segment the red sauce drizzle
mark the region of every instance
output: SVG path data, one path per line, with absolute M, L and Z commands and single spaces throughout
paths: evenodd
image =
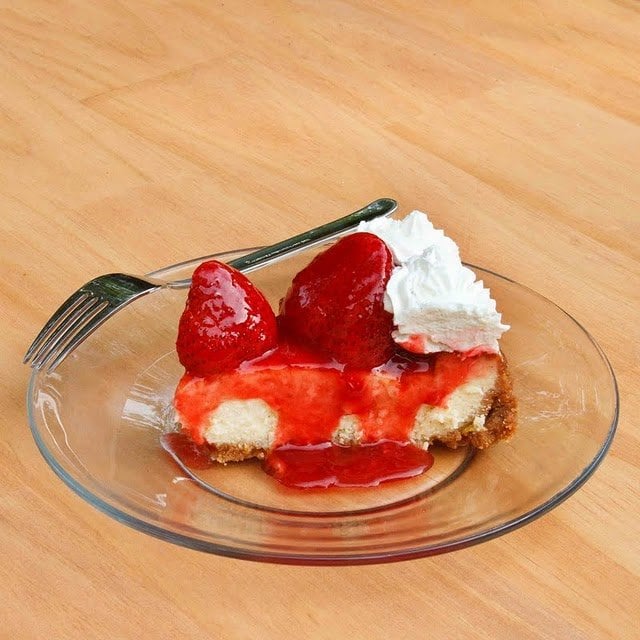
M 206 469 L 212 467 L 214 463 L 206 446 L 196 444 L 186 433 L 176 432 L 162 434 L 160 441 L 165 450 L 178 459 L 189 468 L 199 470 Z
M 266 472 L 285 485 L 298 488 L 331 487 L 367 487 L 376 486 L 383 482 L 417 476 L 429 469 L 433 463 L 432 454 L 411 444 L 388 441 L 381 441 L 376 443 L 348 447 L 327 443 L 303 446 L 287 445 L 274 449 L 263 462 L 263 467 Z

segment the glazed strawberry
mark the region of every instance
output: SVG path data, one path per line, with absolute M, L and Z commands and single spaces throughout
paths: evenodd
M 387 361 L 395 351 L 391 336 L 393 325 L 392 315 L 384 310 L 383 299 L 386 285 L 392 269 L 392 257 L 385 243 L 371 233 L 357 233 L 345 237 L 317 257 L 296 276 L 280 307 L 282 330 L 297 341 L 313 346 L 342 363 L 351 367 L 370 369 Z
M 257 357 L 277 345 L 277 325 L 274 313 L 264 296 L 242 273 L 218 261 L 208 261 L 199 266 L 194 273 L 185 308 L 180 320 L 176 346 L 180 362 L 189 373 L 203 376 L 237 368 L 242 362 Z

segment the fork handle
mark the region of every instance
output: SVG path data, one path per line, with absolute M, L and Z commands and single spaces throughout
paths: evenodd
M 312 229 L 275 244 L 259 249 L 227 263 L 233 268 L 246 273 L 276 262 L 282 258 L 336 238 L 357 226 L 361 221 L 368 221 L 378 217 L 390 215 L 397 207 L 397 202 L 389 198 L 381 198 L 356 211 L 336 220 Z M 191 279 L 184 279 L 169 282 L 164 285 L 173 289 L 190 287 Z

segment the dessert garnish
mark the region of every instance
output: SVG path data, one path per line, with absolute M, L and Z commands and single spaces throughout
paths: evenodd
M 209 261 L 200 265 L 193 274 L 185 309 L 180 320 L 176 347 L 180 362 L 190 373 L 205 376 L 235 369 L 244 362 L 261 355 L 277 345 L 277 331 L 275 315 L 263 294 L 241 273 L 225 264 L 215 261 Z
M 346 237 L 316 257 L 309 265 L 296 275 L 280 307 L 280 325 L 284 335 L 302 344 L 316 349 L 348 367 L 368 369 L 381 365 L 391 357 L 395 349 L 391 334 L 393 330 L 393 315 L 384 309 L 385 290 L 393 267 L 392 256 L 386 244 L 374 234 L 361 232 Z

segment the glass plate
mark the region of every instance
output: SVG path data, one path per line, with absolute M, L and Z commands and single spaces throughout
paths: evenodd
M 206 552 L 254 560 L 302 564 L 355 564 L 411 559 L 459 549 L 504 534 L 551 510 L 578 489 L 595 470 L 612 442 L 618 415 L 618 395 L 614 375 L 604 354 L 587 332 L 561 308 L 524 286 L 492 272 L 472 267 L 491 289 L 506 322 L 513 326 L 501 342 L 509 362 L 519 405 L 519 425 L 514 437 L 485 451 L 433 449 L 435 465 L 420 477 L 365 489 L 294 490 L 280 485 L 252 461 L 192 472 L 177 465 L 161 446 L 161 434 L 174 428 L 171 397 L 182 370 L 175 354 L 176 329 L 187 291 L 165 290 L 142 298 L 115 315 L 50 374 L 33 373 L 28 390 L 28 413 L 31 430 L 41 453 L 58 476 L 89 503 L 123 523 L 164 540 Z M 276 307 L 294 275 L 318 249 L 251 273 L 251 277 Z M 189 277 L 202 258 L 154 272 L 159 278 L 178 279 Z M 243 250 L 211 256 L 226 262 L 248 252 Z

